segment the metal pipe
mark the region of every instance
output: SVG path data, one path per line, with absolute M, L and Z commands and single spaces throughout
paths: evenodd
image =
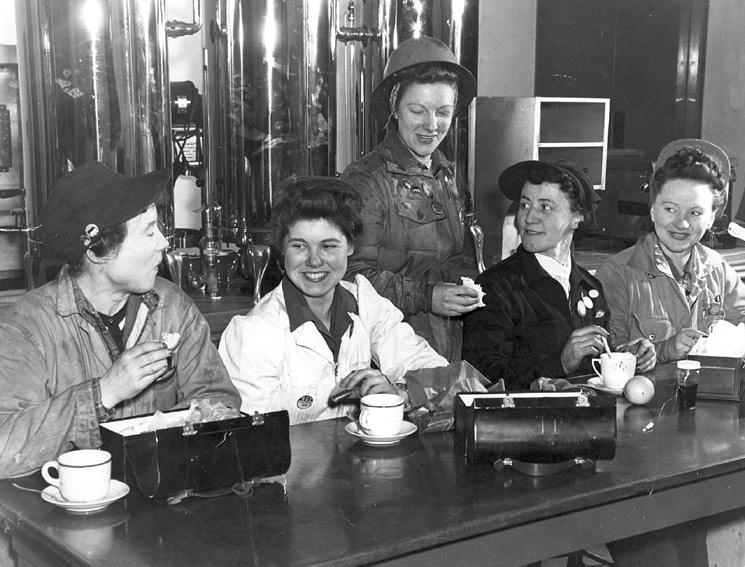
M 201 4 L 200 0 L 193 0 L 192 4 L 193 20 L 192 22 L 184 22 L 176 20 L 170 20 L 166 22 L 166 29 L 168 37 L 173 38 L 189 35 L 193 35 L 201 30 L 202 26 L 202 19 Z
M 35 226 L 49 191 L 64 173 L 86 161 L 96 159 L 127 175 L 137 175 L 172 165 L 172 150 L 164 0 L 16 0 L 21 107 L 24 145 L 24 181 L 28 194 L 26 202 L 29 226 Z M 45 279 L 38 269 L 38 250 L 32 237 L 28 243 L 37 277 L 28 283 L 32 287 Z

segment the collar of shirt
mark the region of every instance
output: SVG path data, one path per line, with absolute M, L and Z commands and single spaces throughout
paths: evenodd
M 567 265 L 563 265 L 555 260 L 555 259 L 545 255 L 536 253 L 534 256 L 542 268 L 553 278 L 561 284 L 568 299 L 569 296 L 570 286 L 571 261 L 568 257 Z
M 285 276 L 282 281 L 282 286 L 291 332 L 295 331 L 298 327 L 307 322 L 312 322 L 321 334 L 334 356 L 334 360 L 337 360 L 342 336 L 352 325 L 352 320 L 348 313 L 358 314 L 358 305 L 354 295 L 337 283 L 330 310 L 330 329 L 326 329 L 325 326 L 309 307 L 305 295 Z
M 82 317 L 95 328 L 97 329 L 103 338 L 110 356 L 113 362 L 120 356 L 122 349 L 98 314 L 95 308 L 86 297 L 74 278 L 65 273 L 71 283 L 75 306 Z M 159 297 L 153 290 L 144 294 L 131 294 L 127 301 L 126 307 L 125 324 L 122 330 L 121 345 L 126 344 L 135 322 L 137 313 L 141 304 L 145 304 L 150 312 L 158 305 Z
M 669 259 L 662 248 L 657 237 L 655 235 L 653 254 L 655 265 L 659 271 L 673 278 L 690 304 L 694 302 L 700 291 L 700 282 L 705 275 L 705 267 L 702 262 L 697 248 L 694 246 L 682 273 L 677 269 Z
M 432 162 L 430 167 L 423 166 L 422 162 L 417 159 L 405 145 L 398 134 L 397 129 L 391 127 L 388 131 L 381 145 L 388 153 L 391 159 L 397 163 L 404 170 L 412 169 L 415 171 L 429 171 L 436 176 L 441 169 L 446 169 L 449 173 L 452 168 L 452 164 L 438 148 L 432 153 L 431 158 Z

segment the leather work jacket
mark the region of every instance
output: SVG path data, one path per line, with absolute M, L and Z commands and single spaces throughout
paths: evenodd
M 7 309 L 0 319 L 0 472 L 0 478 L 31 473 L 44 463 L 71 449 L 98 448 L 101 444 L 97 407 L 100 403 L 99 380 L 113 364 L 113 354 L 87 308 L 81 309 L 72 280 L 65 266 L 57 279 L 29 292 Z M 174 355 L 175 371 L 153 383 L 133 398 L 117 405 L 109 412 L 111 420 L 189 406 L 191 399 L 206 398 L 236 408 L 240 406 L 240 399 L 210 338 L 210 327 L 191 299 L 169 281 L 157 277 L 154 289 L 141 297 L 135 325 L 127 345 L 159 340 L 163 332 L 180 333 L 182 340 Z
M 474 268 L 464 265 L 464 231 L 463 220 L 469 200 L 467 192 L 461 193 L 457 188 L 451 164 L 438 149 L 432 155 L 432 168 L 425 168 L 406 147 L 395 129 L 389 131 L 384 140 L 374 151 L 348 166 L 341 177 L 358 191 L 363 200 L 361 215 L 364 228 L 349 262 L 346 279 L 361 273 L 372 283 L 378 293 L 392 301 L 405 314 L 405 320 L 439 352 L 451 361 L 460 358 L 461 320 L 440 317 L 430 313 L 432 286 L 440 282 L 458 283 L 460 275 L 473 275 Z

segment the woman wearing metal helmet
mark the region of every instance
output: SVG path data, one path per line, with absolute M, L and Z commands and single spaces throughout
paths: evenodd
M 342 176 L 362 197 L 363 234 L 349 263 L 347 278 L 361 274 L 371 281 L 377 292 L 391 300 L 405 315 L 407 322 L 441 354 L 450 360 L 460 359 L 461 322 L 455 318 L 476 308 L 480 298 L 474 289 L 459 284 L 460 275 L 468 271 L 463 262 L 463 216 L 466 194 L 455 183 L 452 165 L 438 148 L 448 132 L 457 109 L 466 107 L 475 94 L 475 79 L 469 71 L 457 63 L 452 51 L 442 42 L 429 36 L 405 40 L 391 55 L 384 71 L 384 77 L 373 93 L 378 117 L 386 120 L 387 134 L 382 143 L 373 151 L 348 167 Z
M 656 344 L 660 362 L 669 362 L 684 358 L 715 321 L 725 320 L 735 324 L 745 321 L 745 286 L 733 268 L 715 251 L 699 243 L 726 205 L 730 166 L 729 158 L 722 149 L 706 140 L 682 139 L 669 143 L 660 153 L 650 185 L 650 213 L 654 228 L 653 232 L 643 237 L 632 247 L 617 254 L 599 268 L 597 275 L 606 290 L 611 311 L 610 330 L 616 340 L 624 341 L 644 336 Z

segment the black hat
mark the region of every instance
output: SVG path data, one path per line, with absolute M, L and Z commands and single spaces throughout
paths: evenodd
M 167 186 L 171 177 L 171 169 L 165 168 L 138 176 L 128 176 L 119 174 L 100 162 L 92 161 L 78 167 L 60 179 L 49 195 L 41 214 L 40 238 L 44 255 L 64 259 L 70 262 L 78 260 L 85 251 L 96 243 L 96 237 L 104 230 L 127 221 L 144 212 Z
M 542 170 L 548 175 L 562 174 L 568 177 L 574 188 L 574 194 L 587 213 L 592 213 L 601 199 L 588 176 L 583 170 L 567 161 L 556 161 L 548 162 L 532 160 L 517 163 L 507 168 L 499 177 L 498 184 L 501 191 L 506 197 L 515 202 L 519 202 L 522 189 L 529 177 L 531 171 Z
M 476 82 L 472 73 L 466 68 L 458 63 L 453 51 L 441 40 L 427 36 L 421 36 L 403 41 L 391 54 L 384 69 L 383 78 L 373 91 L 373 114 L 385 121 L 392 111 L 389 107 L 391 91 L 400 78 L 401 73 L 420 65 L 435 64 L 454 72 L 458 78 L 458 98 L 457 103 L 458 109 L 466 108 L 476 93 Z

